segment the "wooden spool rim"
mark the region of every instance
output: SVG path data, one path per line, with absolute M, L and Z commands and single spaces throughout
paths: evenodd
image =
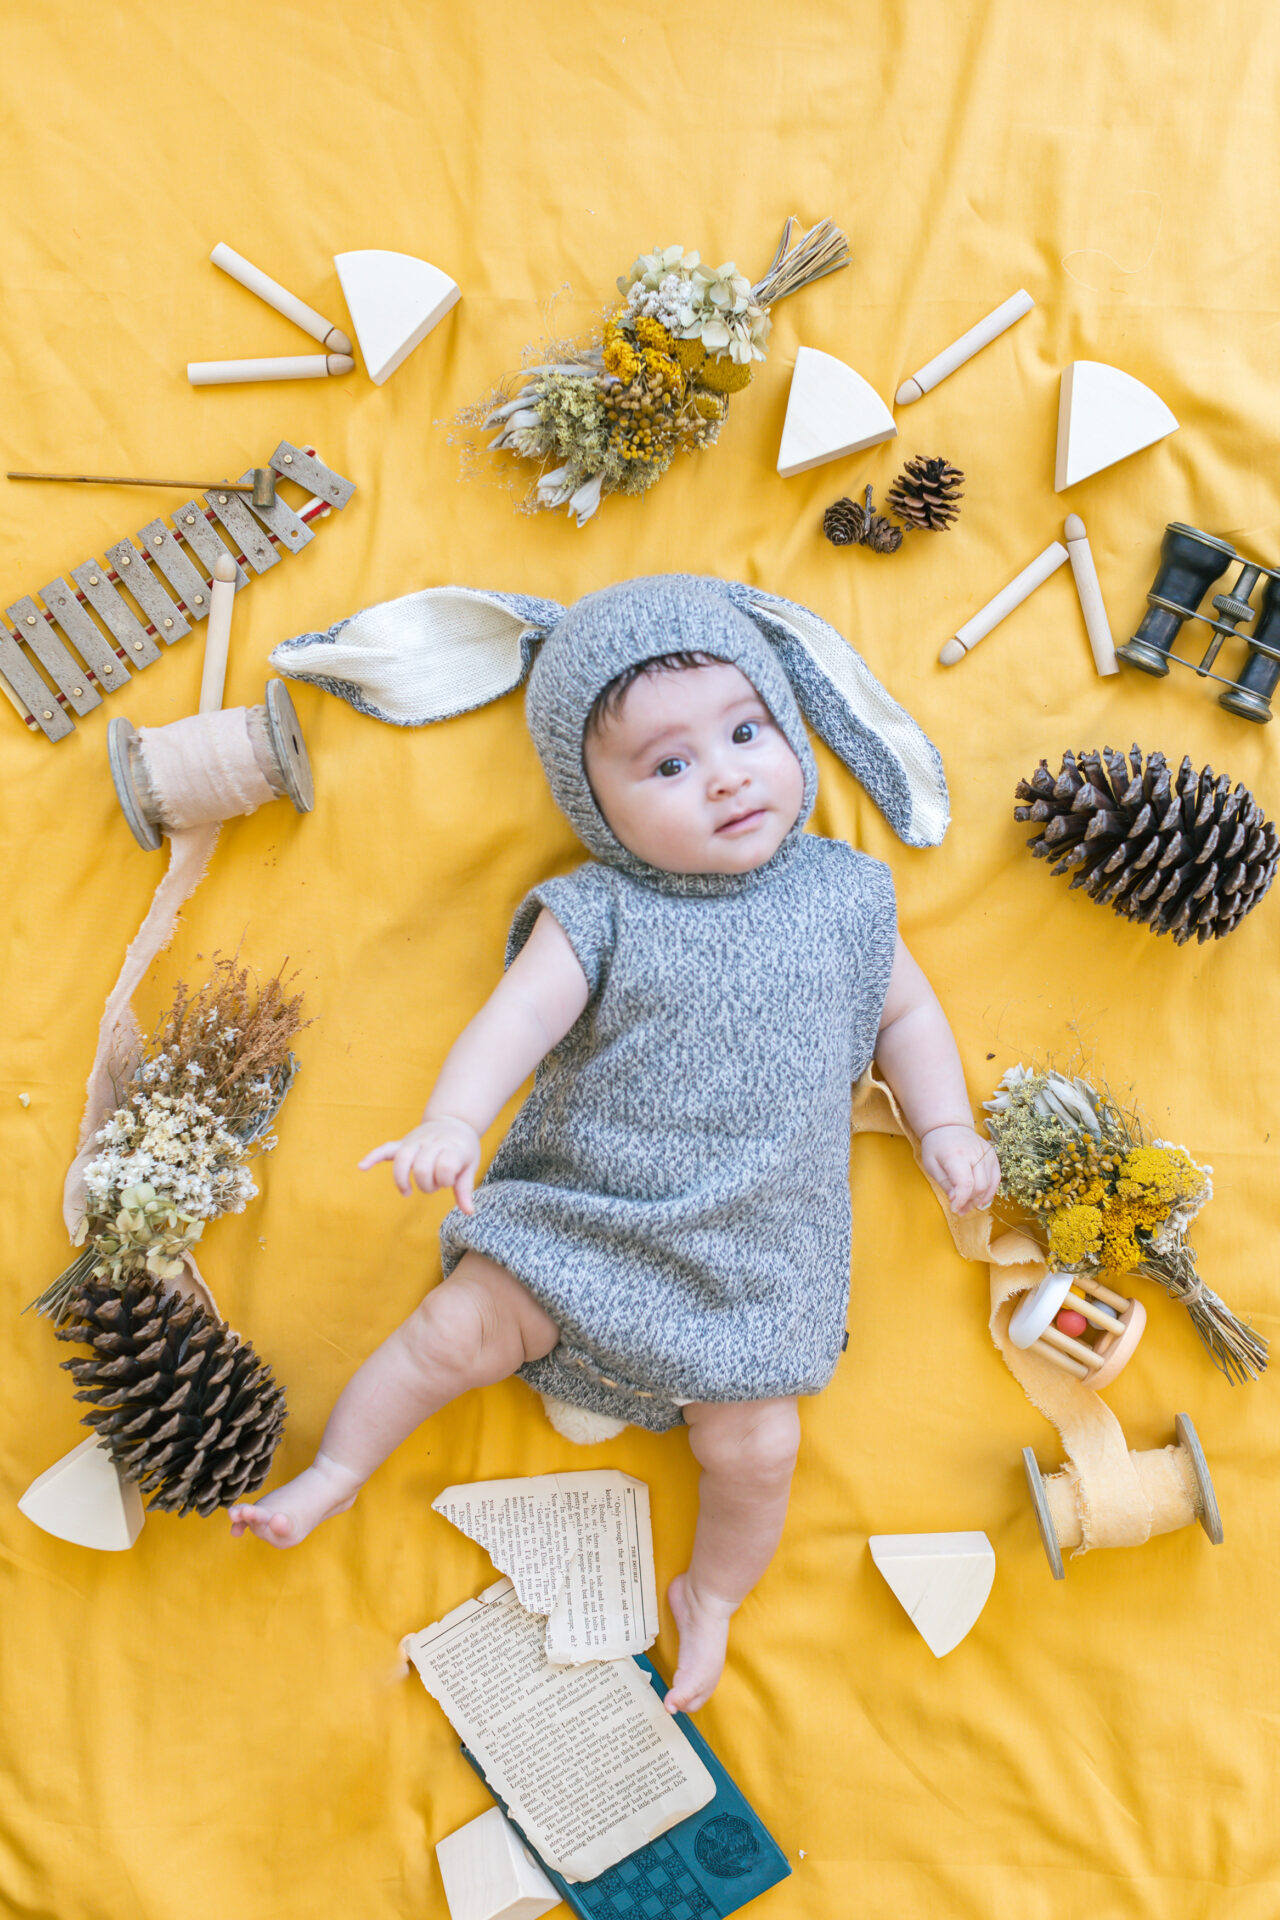
M 137 730 L 124 716 L 116 716 L 109 721 L 107 732 L 108 764 L 118 800 L 129 826 L 140 846 L 149 851 L 159 850 L 163 835 L 148 815 L 135 781 L 130 748 L 138 738 Z
M 285 683 L 277 678 L 268 682 L 265 697 L 268 729 L 280 774 L 287 793 L 297 811 L 303 814 L 314 809 L 314 787 L 307 753 L 296 711 Z
M 1175 1418 L 1175 1429 L 1178 1440 L 1189 1456 L 1201 1503 L 1196 1517 L 1213 1545 L 1223 1544 L 1224 1531 L 1212 1481 L 1203 1450 L 1194 1426 L 1189 1416 L 1180 1412 Z
M 1032 1448 L 1022 1449 L 1024 1471 L 1042 1544 L 1054 1579 L 1059 1580 L 1066 1578 L 1060 1547 L 1053 1524 L 1042 1476 Z

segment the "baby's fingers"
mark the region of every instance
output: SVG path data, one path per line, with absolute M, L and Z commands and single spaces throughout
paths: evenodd
M 460 1209 L 467 1214 L 473 1214 L 475 1210 L 473 1202 L 475 1162 L 469 1161 L 461 1170 L 453 1182 L 455 1198 Z
M 393 1140 L 384 1143 L 366 1154 L 358 1163 L 358 1170 L 367 1170 L 394 1155 L 401 1143 L 397 1140 Z

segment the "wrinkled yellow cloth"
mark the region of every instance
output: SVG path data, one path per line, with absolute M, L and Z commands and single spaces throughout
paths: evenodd
M 1261 0 L 1218 11 L 1179 1 L 777 6 L 762 0 L 562 9 L 540 0 L 171 5 L 11 5 L 2 74 L 5 467 L 233 477 L 288 437 L 356 481 L 355 499 L 236 600 L 226 704 L 258 703 L 272 645 L 377 600 L 445 581 L 571 598 L 624 575 L 678 568 L 752 580 L 813 606 L 843 631 L 942 749 L 956 818 L 940 850 L 908 853 L 826 752 L 816 825 L 892 862 L 904 934 L 949 1010 L 976 1104 L 1010 1063 L 1049 1050 L 1140 1094 L 1153 1125 L 1213 1165 L 1216 1197 L 1194 1230 L 1206 1277 L 1264 1332 L 1275 1334 L 1277 915 L 1269 900 L 1220 947 L 1178 949 L 1097 909 L 1030 859 L 1011 815 L 1014 782 L 1069 746 L 1158 747 L 1245 780 L 1270 814 L 1280 807 L 1273 737 L 1218 710 L 1208 682 L 1096 676 L 1067 569 L 950 672 L 935 665 L 940 644 L 1080 512 L 1118 636 L 1137 624 L 1166 520 L 1187 520 L 1280 564 L 1280 492 L 1268 440 L 1279 397 L 1273 136 L 1280 30 Z M 961 1258 L 904 1142 L 865 1134 L 854 1144 L 855 1268 L 849 1351 L 827 1392 L 804 1405 L 804 1446 L 781 1554 L 736 1621 L 727 1676 L 699 1723 L 789 1854 L 794 1876 L 760 1901 L 761 1920 L 1273 1920 L 1280 1907 L 1274 1385 L 1230 1388 L 1205 1361 L 1183 1312 L 1143 1284 L 1149 1332 L 1107 1399 L 1133 1449 L 1164 1447 L 1183 1408 L 1204 1441 L 1227 1531 L 1218 1550 L 1193 1526 L 1048 1573 L 1023 1486 L 1021 1447 L 1056 1468 L 1061 1445 L 992 1349 L 986 1268 Z M 230 1539 L 225 1521 L 154 1517 L 131 1552 L 94 1556 L 40 1534 L 13 1503 L 81 1434 L 61 1346 L 22 1306 L 66 1261 L 59 1206 L 102 1006 L 163 867 L 134 844 L 106 777 L 108 713 L 156 727 L 196 710 L 202 646 L 197 632 L 51 748 L 0 705 L 4 1032 L 0 1095 L 5 1343 L 0 1907 L 33 1920 L 445 1920 L 432 1843 L 487 1804 L 446 1723 L 418 1685 L 395 1680 L 398 1641 L 491 1579 L 487 1558 L 429 1510 L 446 1483 L 613 1463 L 650 1482 L 661 1581 L 688 1563 L 697 1476 L 683 1437 L 630 1433 L 587 1456 L 556 1437 L 521 1383 L 497 1386 L 438 1416 L 398 1452 L 351 1512 L 287 1555 Z M 302 967 L 313 1025 L 257 1202 L 207 1232 L 200 1259 L 221 1308 L 274 1364 L 291 1398 L 281 1475 L 305 1463 L 347 1374 L 435 1280 L 445 1195 L 405 1202 L 357 1157 L 413 1120 L 450 1041 L 497 980 L 509 914 L 532 881 L 579 858 L 546 792 L 516 697 L 431 730 L 393 731 L 308 688 L 295 695 L 317 785 L 312 816 L 279 801 L 223 826 L 210 870 L 137 1003 L 143 1028 L 216 949 Z M 769 354 L 712 452 L 682 460 L 646 501 L 608 501 L 589 527 L 517 516 L 500 486 L 461 481 L 446 423 L 539 338 L 588 326 L 637 252 L 675 240 L 758 275 L 789 213 L 846 227 L 854 264 L 776 308 Z M 334 252 L 374 246 L 425 256 L 459 280 L 463 300 L 381 390 L 364 378 L 194 390 L 187 360 L 308 352 L 314 345 L 207 261 L 223 239 L 345 328 Z M 1027 319 L 898 419 L 898 440 L 786 481 L 774 469 L 797 345 L 847 359 L 883 396 L 1019 286 L 1038 302 Z M 999 1560 L 991 1600 L 963 1645 L 937 1663 L 869 1561 L 868 1533 L 985 1528 Z M 1152 385 L 1182 423 L 1168 440 L 1058 498 L 1052 490 L 1059 371 L 1072 358 L 1107 360 Z M 1 610 L 185 497 L 3 485 Z M 888 482 L 912 453 L 945 455 L 968 475 L 959 523 L 885 557 L 824 542 L 822 508 Z

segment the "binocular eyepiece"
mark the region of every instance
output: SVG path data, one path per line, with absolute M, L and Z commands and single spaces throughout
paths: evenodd
M 1241 717 L 1264 725 L 1272 717 L 1270 701 L 1280 677 L 1280 572 L 1244 559 L 1229 543 L 1182 523 L 1170 523 L 1164 534 L 1159 568 L 1148 601 L 1148 609 L 1133 638 L 1116 649 L 1118 658 L 1153 676 L 1166 676 L 1173 662 L 1224 685 L 1218 704 Z M 1172 649 L 1185 620 L 1201 620 L 1213 630 L 1209 645 L 1198 663 L 1175 654 Z M 1248 649 L 1248 659 L 1237 680 L 1210 671 L 1226 639 L 1239 634 Z M 1228 592 L 1215 594 L 1212 602 L 1217 618 L 1198 612 L 1203 597 L 1234 561 L 1242 568 Z M 1253 606 L 1251 597 L 1260 577 L 1266 576 L 1259 607 Z M 1241 625 L 1254 620 L 1253 633 L 1239 633 Z

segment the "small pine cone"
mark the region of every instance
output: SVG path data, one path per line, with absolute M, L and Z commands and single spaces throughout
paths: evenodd
M 70 1320 L 55 1330 L 58 1338 L 86 1344 L 91 1353 L 61 1363 L 77 1383 L 76 1399 L 94 1403 L 82 1422 L 94 1430 L 122 1475 L 147 1491 L 149 1507 L 205 1516 L 257 1489 L 267 1475 L 286 1418 L 285 1395 L 252 1347 L 196 1301 L 159 1282 L 133 1280 L 121 1290 L 91 1281 L 72 1304 Z
M 837 547 L 860 542 L 863 516 L 862 508 L 848 497 L 842 497 L 827 508 L 823 517 L 823 531 L 829 541 Z
M 1052 873 L 1072 872 L 1071 888 L 1084 887 L 1091 898 L 1157 933 L 1172 933 L 1176 943 L 1222 937 L 1233 930 L 1271 887 L 1280 853 L 1280 837 L 1245 787 L 1206 767 L 1197 774 L 1187 756 L 1174 776 L 1161 752 L 1143 755 L 1135 744 L 1128 757 L 1108 749 L 1065 754 L 1056 778 L 1043 760 L 1030 780 L 1018 783 L 1015 820 L 1036 823 L 1037 832 L 1027 843 L 1034 856 L 1057 859 Z
M 845 497 L 833 503 L 824 513 L 823 532 L 834 545 L 863 544 L 878 552 L 887 553 L 896 551 L 902 545 L 903 531 L 886 518 L 872 510 L 872 487 L 867 487 L 864 505 Z
M 904 524 L 907 530 L 947 530 L 959 514 L 965 476 L 962 471 L 942 458 L 915 457 L 908 461 L 904 470 L 892 484 L 887 497 L 887 506 Z

